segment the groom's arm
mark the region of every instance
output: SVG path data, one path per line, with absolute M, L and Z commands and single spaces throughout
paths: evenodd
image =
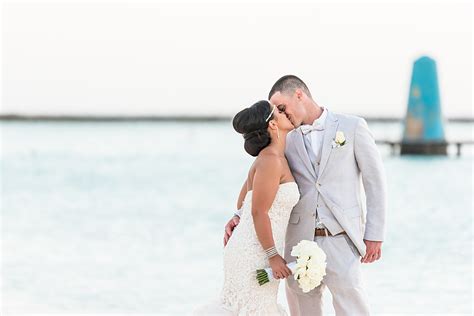
M 240 222 L 241 210 L 243 203 L 244 200 L 247 193 L 247 180 L 246 180 L 243 185 L 240 192 L 237 202 L 237 210 L 234 214 L 234 215 L 228 222 L 225 227 L 224 240 L 224 245 L 225 247 L 232 234 L 234 229 L 239 223 Z
M 246 180 L 243 185 L 240 192 L 237 202 L 237 210 L 239 210 L 240 211 L 243 205 L 243 202 L 246 196 L 247 192 L 247 180 Z M 241 213 L 238 213 L 239 218 L 241 215 Z
M 385 173 L 382 160 L 374 139 L 373 135 L 369 129 L 366 120 L 362 118 L 359 121 L 355 131 L 354 146 L 355 157 L 359 168 L 361 172 L 362 179 L 366 195 L 367 215 L 367 220 L 365 229 L 364 240 L 373 241 L 383 241 L 385 237 L 386 201 L 386 184 Z

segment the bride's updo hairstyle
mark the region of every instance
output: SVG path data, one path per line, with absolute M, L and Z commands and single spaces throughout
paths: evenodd
M 242 134 L 245 140 L 244 144 L 244 148 L 247 153 L 254 157 L 258 155 L 260 151 L 269 145 L 271 141 L 271 137 L 267 129 L 268 127 L 268 122 L 272 119 L 274 115 L 272 112 L 269 101 L 262 100 L 236 114 L 233 119 L 233 127 L 238 133 Z

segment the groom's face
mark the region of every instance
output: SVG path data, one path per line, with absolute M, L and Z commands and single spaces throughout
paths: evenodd
M 288 94 L 283 94 L 278 91 L 270 98 L 270 103 L 275 104 L 280 112 L 284 112 L 287 117 L 290 121 L 294 128 L 298 128 L 302 124 L 305 113 L 304 112 L 304 107 L 301 105 L 296 92 L 292 95 Z

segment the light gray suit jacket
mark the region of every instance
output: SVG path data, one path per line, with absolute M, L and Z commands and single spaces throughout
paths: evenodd
M 290 262 L 296 259 L 290 255 L 292 247 L 302 240 L 314 240 L 314 235 L 316 208 L 322 222 L 334 233 L 345 231 L 356 247 L 362 257 L 366 254 L 366 247 L 363 239 L 375 241 L 383 241 L 385 236 L 386 200 L 386 187 L 385 174 L 381 157 L 365 119 L 356 116 L 334 113 L 329 111 L 326 121 L 319 173 L 317 178 L 310 161 L 303 142 L 303 135 L 300 128 L 295 129 L 287 135 L 287 141 L 285 153 L 292 173 L 298 185 L 300 193 L 300 199 L 291 212 L 287 230 L 285 248 L 285 261 Z M 332 144 L 337 131 L 343 131 L 346 141 L 343 146 L 333 148 Z

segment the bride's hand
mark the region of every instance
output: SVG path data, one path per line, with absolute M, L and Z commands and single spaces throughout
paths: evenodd
M 286 262 L 280 255 L 277 255 L 269 259 L 270 266 L 272 270 L 273 274 L 274 279 L 282 279 L 286 278 L 292 274 L 291 270 L 287 267 Z
M 225 227 L 224 242 L 224 247 L 225 247 L 232 234 L 234 228 L 239 224 L 240 220 L 241 219 L 237 216 L 233 216 L 226 225 Z

